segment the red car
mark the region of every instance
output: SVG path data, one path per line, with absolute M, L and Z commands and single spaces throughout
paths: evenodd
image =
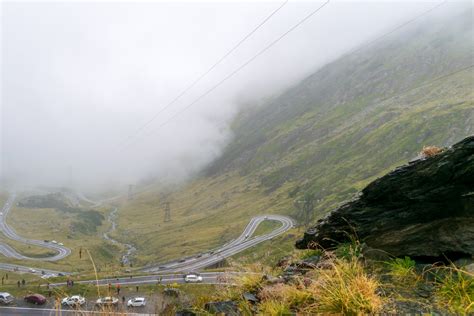
M 43 296 L 39 294 L 31 294 L 26 296 L 25 295 L 24 299 L 26 302 L 35 304 L 40 305 L 45 304 L 46 302 L 46 298 Z

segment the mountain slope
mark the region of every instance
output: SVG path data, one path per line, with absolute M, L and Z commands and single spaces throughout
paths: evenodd
M 155 192 L 144 193 L 122 207 L 116 237 L 134 243 L 144 255 L 141 259 L 145 262 L 159 258 L 163 260 L 207 249 L 229 240 L 238 235 L 253 214 L 278 213 L 294 215 L 300 219 L 315 220 L 343 201 L 350 198 L 368 182 L 416 156 L 424 144 L 444 146 L 453 143 L 474 132 L 474 94 L 472 32 L 472 16 L 469 10 L 456 18 L 426 21 L 372 46 L 332 62 L 263 106 L 242 113 L 233 124 L 234 140 L 229 144 L 220 158 L 215 161 L 195 180 L 167 195 L 172 207 L 172 222 L 163 223 L 163 198 Z M 311 216 L 305 218 L 299 210 L 307 199 L 311 199 Z

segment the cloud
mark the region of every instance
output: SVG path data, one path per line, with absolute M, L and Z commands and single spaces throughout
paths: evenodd
M 152 176 L 169 181 L 179 181 L 185 179 L 217 157 L 232 137 L 229 125 L 241 104 L 257 104 L 266 97 L 279 94 L 284 89 L 351 48 L 433 5 L 429 2 L 378 3 L 374 2 L 333 2 L 224 84 L 181 114 L 176 115 L 195 99 L 318 6 L 321 2 L 290 2 L 220 65 L 142 131 L 136 131 L 213 64 L 278 6 L 281 2 L 67 2 L 4 2 L 2 6 L 2 74 L 1 87 L 2 177 L 22 184 L 73 185 L 94 190 L 105 185 L 125 185 Z

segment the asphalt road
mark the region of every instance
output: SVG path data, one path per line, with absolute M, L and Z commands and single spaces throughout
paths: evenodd
M 201 269 L 212 265 L 238 253 L 254 246 L 267 240 L 269 240 L 285 232 L 293 227 L 294 223 L 292 219 L 288 217 L 280 215 L 263 215 L 252 218 L 251 220 L 239 237 L 232 241 L 212 251 L 186 258 L 164 264 L 157 265 L 146 267 L 141 271 L 156 273 L 163 273 L 184 272 L 197 271 Z M 271 220 L 280 222 L 281 226 L 269 233 L 251 238 L 259 224 L 266 220 Z
M 220 247 L 211 251 L 159 265 L 150 266 L 140 270 L 152 274 L 150 275 L 136 276 L 120 278 L 76 281 L 75 283 L 97 284 L 104 286 L 109 284 L 133 285 L 183 283 L 185 274 L 192 271 L 196 271 L 212 265 L 251 247 L 282 234 L 293 227 L 294 223 L 291 218 L 279 215 L 263 215 L 252 218 L 239 237 Z M 3 207 L 0 222 L 0 231 L 9 238 L 28 244 L 48 248 L 58 252 L 55 256 L 44 258 L 29 258 L 20 254 L 10 246 L 0 243 L 0 253 L 13 258 L 41 261 L 50 261 L 59 260 L 70 254 L 70 250 L 65 247 L 36 240 L 32 240 L 21 237 L 10 227 L 6 223 L 5 219 L 13 204 L 16 197 L 13 193 Z M 55 315 L 57 310 L 45 308 L 13 307 L 0 307 L 0 315 Z M 200 274 L 203 279 L 202 284 L 228 283 L 231 276 L 237 273 L 227 272 L 204 272 Z M 259 224 L 266 220 L 277 221 L 281 223 L 280 227 L 264 235 L 252 237 Z M 0 263 L 0 269 L 11 271 L 31 272 L 30 267 Z M 77 311 L 69 310 L 63 310 L 60 315 L 77 315 Z M 65 283 L 56 283 L 48 285 L 52 287 L 65 286 Z M 95 311 L 86 312 L 90 315 L 101 315 L 102 313 Z M 150 315 L 148 314 L 128 313 L 125 315 Z M 43 270 L 47 273 L 58 273 L 58 271 Z M 38 270 L 35 274 L 41 274 Z M 84 310 L 80 314 L 84 315 Z
M 214 250 L 163 264 L 145 267 L 140 271 L 151 273 L 157 273 L 161 274 L 196 271 L 212 265 L 240 252 L 279 235 L 292 228 L 294 224 L 292 219 L 288 217 L 280 215 L 261 215 L 252 218 L 239 237 L 224 245 Z M 59 260 L 69 255 L 71 251 L 66 247 L 42 241 L 27 239 L 20 236 L 10 227 L 7 224 L 5 219 L 13 204 L 16 196 L 13 192 L 3 207 L 0 219 L 0 231 L 9 238 L 27 244 L 44 247 L 53 250 L 58 253 L 54 256 L 43 258 L 30 258 L 20 254 L 13 248 L 5 244 L 0 243 L 0 252 L 6 256 L 18 259 L 25 259 L 39 261 L 54 261 Z M 252 236 L 259 224 L 266 220 L 277 221 L 281 223 L 280 227 L 266 234 L 254 237 Z M 30 271 L 29 267 L 5 264 L 0 263 L 0 269 L 9 270 L 16 268 L 20 271 Z M 42 270 L 46 273 L 59 273 L 56 271 L 50 271 Z
M 158 274 L 116 278 L 110 278 L 94 280 L 89 280 L 75 281 L 74 284 L 93 284 L 102 286 L 120 284 L 121 286 L 134 285 L 165 284 L 171 284 L 176 283 L 181 284 L 185 283 L 184 278 L 186 274 L 174 273 L 176 274 Z M 239 274 L 235 272 L 203 272 L 199 273 L 203 279 L 202 284 L 214 284 L 229 283 L 229 279 L 234 275 Z M 61 282 L 59 283 L 52 283 L 48 285 L 51 287 L 55 287 L 66 286 L 66 282 Z

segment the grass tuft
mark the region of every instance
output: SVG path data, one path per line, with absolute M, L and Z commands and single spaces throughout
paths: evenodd
M 436 286 L 435 295 L 438 303 L 446 308 L 453 313 L 461 315 L 465 315 L 474 313 L 474 276 L 468 272 L 453 266 L 440 268 L 436 275 Z
M 332 263 L 332 268 L 320 271 L 316 281 L 309 287 L 318 302 L 308 307 L 306 312 L 313 313 L 328 313 L 359 314 L 376 313 L 380 311 L 383 303 L 381 297 L 377 294 L 380 284 L 375 278 L 370 276 L 365 272 L 361 263 L 356 260 L 349 260 L 335 259 Z
M 400 280 L 404 280 L 408 278 L 416 276 L 415 275 L 415 266 L 416 262 L 406 255 L 404 258 L 396 258 L 390 261 L 386 262 L 386 264 L 389 268 L 390 270 L 389 274 L 393 277 Z

